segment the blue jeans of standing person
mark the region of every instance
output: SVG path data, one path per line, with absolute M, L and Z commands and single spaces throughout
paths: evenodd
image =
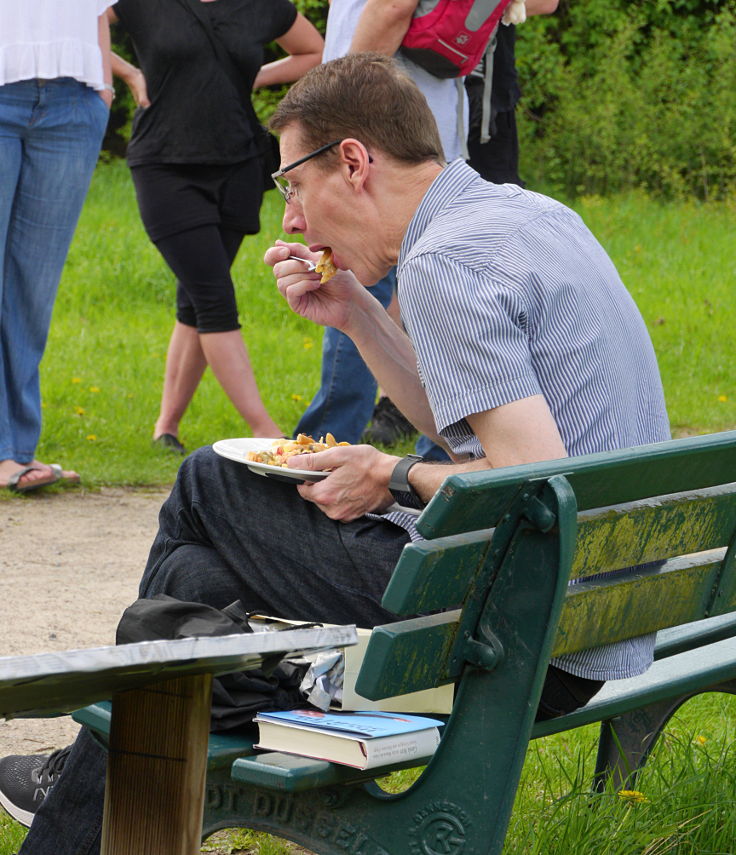
M 338 441 L 358 443 L 371 417 L 376 399 L 377 383 L 351 339 L 343 333 L 328 326 L 324 331 L 322 355 L 321 383 L 319 389 L 297 424 L 294 434 L 303 433 L 318 439 L 330 431 Z M 390 272 L 369 290 L 386 309 L 390 302 L 396 286 L 396 275 L 393 267 Z
M 48 80 L 26 80 L 0 86 L 0 246 L 4 252 L 0 269 L 0 460 L 13 459 L 23 464 L 33 460 L 41 429 L 39 366 L 45 346 L 55 297 L 62 270 L 98 155 L 110 111 L 95 90 L 68 77 Z
M 203 602 L 221 608 L 239 599 L 247 610 L 314 621 L 369 626 L 398 619 L 380 605 L 383 591 L 409 535 L 391 522 L 363 518 L 346 524 L 330 520 L 313 504 L 302 499 L 293 485 L 252 474 L 244 465 L 224 459 L 204 447 L 183 462 L 171 494 L 161 509 L 160 525 L 139 590 L 141 598 L 163 593 L 187 601 Z M 99 852 L 105 777 L 106 755 L 83 728 L 60 777 L 40 807 L 19 855 L 91 855 Z
M 327 327 L 324 332 L 322 358 L 321 385 L 308 407 L 302 415 L 294 431 L 294 436 L 301 432 L 318 439 L 330 431 L 337 440 L 358 443 L 373 413 L 377 389 L 377 383 L 351 339 L 346 335 L 333 328 Z M 396 288 L 396 273 L 394 268 L 370 290 L 386 309 Z M 427 459 L 439 461 L 450 459 L 443 449 L 423 435 L 417 440 L 416 451 Z

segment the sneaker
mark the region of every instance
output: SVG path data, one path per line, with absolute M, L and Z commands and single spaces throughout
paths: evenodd
M 0 760 L 0 803 L 10 816 L 25 827 L 30 827 L 33 817 L 48 793 L 60 776 L 69 753 L 71 745 L 47 755 L 11 755 Z
M 402 439 L 415 435 L 417 431 L 412 425 L 386 396 L 381 396 L 378 401 L 373 412 L 371 423 L 362 436 L 363 441 L 373 445 L 378 444 L 389 446 L 393 445 Z

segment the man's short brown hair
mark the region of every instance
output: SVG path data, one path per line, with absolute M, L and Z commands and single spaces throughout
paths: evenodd
M 293 85 L 275 111 L 269 123 L 271 129 L 278 132 L 295 122 L 299 124 L 304 148 L 317 148 L 335 139 L 356 138 L 368 148 L 375 147 L 399 161 L 410 163 L 434 161 L 444 165 L 444 153 L 434 117 L 421 91 L 391 58 L 375 53 L 350 54 L 315 67 Z

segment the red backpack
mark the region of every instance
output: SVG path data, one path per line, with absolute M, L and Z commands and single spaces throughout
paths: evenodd
M 401 44 L 401 51 L 410 60 L 439 78 L 453 78 L 467 75 L 477 66 L 483 56 L 507 6 L 512 0 L 419 0 L 413 19 Z

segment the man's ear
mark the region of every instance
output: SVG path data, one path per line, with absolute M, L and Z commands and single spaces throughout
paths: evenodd
M 345 138 L 340 144 L 340 156 L 345 172 L 346 180 L 356 189 L 361 189 L 368 177 L 369 167 L 372 160 L 365 146 L 358 140 L 351 138 Z

